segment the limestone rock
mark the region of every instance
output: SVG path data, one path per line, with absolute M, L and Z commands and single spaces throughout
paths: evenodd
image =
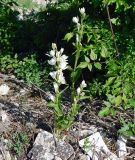
M 109 149 L 108 149 L 101 136 L 99 132 L 97 132 L 88 137 L 79 141 L 80 148 L 81 146 L 85 152 L 93 159 L 91 160 L 102 160 L 100 159 L 109 160 L 118 160 L 118 158 L 115 154 L 111 153 Z
M 3 139 L 1 139 L 0 142 L 0 160 L 11 160 L 11 158 L 10 154 L 8 150 L 7 144 L 7 140 Z
M 54 138 L 53 134 L 50 133 L 46 131 L 41 131 L 37 136 L 32 149 L 31 150 L 28 154 L 28 158 L 30 158 L 32 160 L 51 160 L 55 159 L 60 160 L 66 160 L 68 159 L 73 155 L 74 151 L 71 145 L 65 142 L 65 141 L 54 139 Z

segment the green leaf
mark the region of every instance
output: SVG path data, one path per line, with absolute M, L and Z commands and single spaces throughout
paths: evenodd
M 81 99 L 79 100 L 83 100 L 88 99 L 91 97 L 89 96 L 83 96 L 79 98 Z
M 89 63 L 90 61 L 90 60 L 86 55 L 85 57 L 85 61 Z
M 135 107 L 135 99 L 129 99 L 129 104 L 134 107 Z
M 48 107 L 55 108 L 57 105 L 55 103 L 51 102 L 49 102 L 48 105 Z
M 115 78 L 116 77 L 112 77 L 108 78 L 108 80 L 106 82 L 107 87 L 108 86 L 112 84 L 114 82 Z
M 100 63 L 99 62 L 95 62 L 97 63 L 94 63 L 94 65 L 97 69 L 101 70 L 101 66 L 102 67 Z
M 122 99 L 126 104 L 128 102 L 127 98 L 125 94 L 124 93 Z
M 73 69 L 69 64 L 67 67 L 67 70 L 72 71 L 73 71 Z
M 73 36 L 73 34 L 74 33 L 70 32 L 65 35 L 64 40 L 66 40 L 68 42 Z
M 77 81 L 80 76 L 82 72 L 83 71 L 79 69 L 71 73 L 71 78 L 75 81 Z
M 98 116 L 103 117 L 108 115 L 109 113 L 110 115 L 110 110 L 111 112 L 110 107 L 104 107 L 98 114 Z
M 102 44 L 101 55 L 104 59 L 105 58 L 108 56 L 108 52 L 107 48 L 103 45 Z
M 121 95 L 117 96 L 115 100 L 115 104 L 118 106 L 120 105 L 122 101 L 122 97 L 120 96 Z
M 93 60 L 93 61 L 97 59 L 97 53 L 96 55 L 92 49 L 90 55 L 91 60 Z
M 104 101 L 105 106 L 107 107 L 111 107 L 111 103 L 107 101 Z
M 91 72 L 92 68 L 92 65 L 90 64 L 88 64 L 88 68 Z
M 82 62 L 76 67 L 79 68 L 83 69 L 86 68 L 88 66 L 88 62 Z

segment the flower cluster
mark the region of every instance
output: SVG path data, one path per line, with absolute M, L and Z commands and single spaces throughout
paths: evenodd
M 48 60 L 48 63 L 53 66 L 55 66 L 55 68 L 56 70 L 49 73 L 49 75 L 56 81 L 53 84 L 55 91 L 56 93 L 59 89 L 59 86 L 62 84 L 66 84 L 65 78 L 63 74 L 63 70 L 65 70 L 66 69 L 68 64 L 67 59 L 68 57 L 67 56 L 63 54 L 64 50 L 62 47 L 59 52 L 57 49 L 57 47 L 55 43 L 52 43 L 52 50 L 48 53 L 50 54 L 46 54 L 52 59 Z M 54 99 L 52 95 L 50 95 L 50 99 L 54 101 Z
M 80 25 L 79 21 L 79 17 L 74 17 L 73 16 L 72 21 L 78 25 L 79 26 Z M 85 8 L 83 7 L 84 8 L 79 8 L 79 11 L 82 16 L 85 17 L 86 13 L 85 12 Z
M 67 63 L 68 65 L 67 58 L 69 58 L 65 55 L 62 55 L 64 51 L 64 50 L 62 47 L 59 52 L 57 49 L 57 47 L 55 43 L 52 43 L 52 51 L 51 49 L 50 54 L 46 54 L 50 57 L 51 57 L 50 61 L 49 59 L 48 62 L 50 65 L 54 65 L 56 69 L 56 71 L 50 72 L 50 76 L 59 84 L 64 84 L 66 83 L 65 78 L 63 75 L 63 69 L 64 71 L 67 67 Z
M 87 85 L 84 80 L 83 80 L 81 84 L 79 85 L 81 86 L 77 88 L 77 95 L 80 96 L 84 96 L 85 92 L 84 94 L 83 90 Z

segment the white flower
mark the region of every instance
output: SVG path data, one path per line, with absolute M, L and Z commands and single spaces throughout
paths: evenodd
M 81 84 L 82 88 L 85 88 L 87 85 L 84 80 L 83 80 Z
M 58 83 L 63 84 L 65 84 L 66 83 L 65 78 L 63 75 L 63 74 L 62 70 L 58 70 L 58 80 L 57 78 Z
M 55 65 L 56 63 L 56 59 L 54 58 L 50 59 L 52 60 L 48 60 L 48 63 L 51 65 Z
M 51 72 L 48 74 L 54 79 L 56 79 L 57 72 L 55 71 Z
M 57 51 L 56 54 L 57 61 L 59 61 L 61 54 L 61 53 Z
M 53 50 L 57 49 L 57 45 L 54 43 L 52 43 L 52 48 Z
M 64 51 L 64 48 L 61 48 L 60 51 L 61 55 Z
M 54 102 L 55 101 L 55 97 L 51 94 L 49 94 L 49 99 L 53 101 Z
M 59 87 L 57 83 L 55 81 L 53 84 L 55 91 L 56 92 L 57 92 Z
M 79 18 L 77 17 L 73 17 L 72 20 L 74 23 L 78 24 L 79 20 Z
M 85 16 L 85 8 L 83 7 L 84 8 L 79 8 L 79 12 L 82 13 L 80 14 Z
M 79 95 L 84 96 L 86 94 L 83 92 Z
M 66 55 L 62 55 L 59 60 L 60 62 L 59 67 L 61 70 L 65 70 L 67 67 L 67 63 L 68 65 L 67 60 L 68 57 Z
M 9 91 L 10 88 L 5 84 L 2 84 L 0 87 L 0 95 L 7 95 Z
M 53 57 L 55 56 L 55 51 L 53 50 L 50 51 L 50 56 Z
M 81 92 L 81 88 L 79 86 L 77 89 L 77 93 L 79 96 Z
M 61 70 L 65 70 L 67 68 L 67 64 L 69 64 L 65 62 L 61 62 L 60 65 L 59 65 Z

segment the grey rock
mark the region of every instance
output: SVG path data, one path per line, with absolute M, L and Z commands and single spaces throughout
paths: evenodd
M 7 111 L 5 111 L 1 109 L 0 110 L 0 134 L 4 133 L 2 132 L 7 132 L 11 130 L 10 123 L 11 125 L 11 122 L 9 116 L 6 112 Z
M 71 145 L 64 141 L 55 139 L 54 138 L 53 134 L 50 133 L 46 131 L 41 131 L 37 136 L 32 149 L 31 150 L 28 154 L 28 158 L 30 158 L 32 160 L 51 160 L 55 159 L 60 160 L 66 160 L 70 158 L 74 152 L 74 151 Z
M 11 160 L 11 157 L 9 152 L 8 149 L 7 144 L 9 142 L 5 139 L 1 138 L 0 143 L 0 160 Z
M 102 160 L 100 159 L 109 160 L 118 160 L 118 157 L 109 150 L 103 140 L 102 137 L 99 132 L 97 132 L 88 137 L 79 141 L 79 144 L 82 149 L 93 159 L 91 160 Z
M 117 152 L 118 157 L 123 157 L 124 158 L 127 154 L 126 144 L 127 140 L 125 137 L 121 136 L 119 136 L 119 137 L 116 144 Z

